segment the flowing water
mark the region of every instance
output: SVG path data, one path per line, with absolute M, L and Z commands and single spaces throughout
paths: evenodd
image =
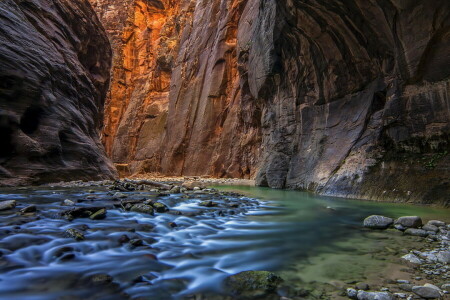
M 450 221 L 450 210 L 394 204 L 364 202 L 322 197 L 300 192 L 274 190 L 253 187 L 223 186 L 217 188 L 224 191 L 236 191 L 246 196 L 200 193 L 187 196 L 181 194 L 163 195 L 140 191 L 126 193 L 129 199 L 155 198 L 170 208 L 170 213 L 157 213 L 153 216 L 124 210 L 113 206 L 112 193 L 102 186 L 87 193 L 87 188 L 33 188 L 0 190 L 0 200 L 17 200 L 16 212 L 30 203 L 37 206 L 37 213 L 23 215 L 9 211 L 0 212 L 0 299 L 128 299 L 126 297 L 148 299 L 177 299 L 197 293 L 221 291 L 221 283 L 226 276 L 247 270 L 266 270 L 279 272 L 287 280 L 302 286 L 312 282 L 321 283 L 358 281 L 370 277 L 366 271 L 379 275 L 387 267 L 381 263 L 384 259 L 379 251 L 396 251 L 391 243 L 402 243 L 394 233 L 391 238 L 379 233 L 368 232 L 361 228 L 362 219 L 371 214 L 381 214 L 393 217 L 404 215 L 419 215 L 423 218 Z M 107 218 L 101 220 L 78 218 L 71 221 L 61 218 L 60 212 L 68 208 L 60 205 L 64 199 L 78 200 L 77 207 L 104 206 L 108 208 Z M 85 234 L 85 240 L 78 241 L 66 236 L 65 231 L 70 228 L 76 228 Z M 132 245 L 119 241 L 125 235 L 131 239 L 142 239 L 142 244 Z M 203 207 L 200 202 L 211 199 L 217 203 L 218 207 Z M 113 282 L 104 279 L 103 274 L 108 274 Z

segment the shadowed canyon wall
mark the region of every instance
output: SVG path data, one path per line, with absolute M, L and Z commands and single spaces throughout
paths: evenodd
M 50 182 L 66 180 L 113 178 L 117 175 L 113 165 L 106 156 L 100 141 L 100 132 L 103 116 L 103 104 L 108 87 L 111 61 L 111 50 L 108 39 L 91 6 L 87 0 L 5 0 L 0 2 L 0 134 L 1 138 L 0 157 L 0 185 L 11 185 Z
M 177 1 L 151 0 L 91 0 L 110 36 L 115 50 L 112 86 L 107 106 L 104 139 L 108 152 L 115 163 L 133 173 L 158 172 L 169 175 L 210 175 L 228 177 L 255 177 L 258 184 L 278 188 L 292 188 L 312 190 L 323 194 L 381 200 L 390 199 L 449 205 L 450 181 L 449 135 L 450 43 L 450 5 L 449 1 L 375 0 L 332 1 L 328 0 L 181 0 Z

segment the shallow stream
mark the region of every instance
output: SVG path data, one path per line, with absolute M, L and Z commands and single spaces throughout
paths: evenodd
M 424 220 L 435 219 L 450 221 L 450 210 L 395 204 L 377 203 L 322 197 L 300 192 L 274 190 L 252 187 L 222 186 L 217 188 L 223 191 L 236 191 L 246 196 L 201 193 L 160 195 L 144 191 L 126 192 L 127 200 L 154 199 L 168 206 L 171 211 L 152 215 L 127 211 L 113 206 L 112 192 L 103 187 L 87 188 L 29 188 L 0 190 L 0 200 L 16 200 L 18 205 L 15 211 L 0 211 L 0 299 L 138 299 L 180 299 L 194 294 L 220 292 L 223 279 L 232 274 L 247 270 L 267 270 L 277 272 L 298 287 L 322 284 L 337 286 L 350 282 L 370 279 L 371 274 L 379 277 L 389 266 L 388 254 L 394 256 L 398 254 L 398 248 L 407 247 L 407 242 L 399 236 L 367 231 L 361 228 L 362 220 L 368 215 L 381 214 L 393 217 L 404 215 L 420 215 Z M 107 208 L 107 217 L 101 221 L 87 218 L 65 219 L 59 214 L 69 207 L 60 206 L 64 199 L 74 200 L 76 207 L 100 206 Z M 76 241 L 64 232 L 73 227 L 84 233 L 85 240 Z M 37 205 L 37 213 L 22 214 L 16 213 L 22 208 L 31 204 Z M 129 239 L 143 241 L 134 245 L 120 241 L 125 234 Z M 200 205 L 204 200 L 213 200 L 218 206 L 208 207 Z M 312 296 L 319 298 L 320 294 L 312 292 Z

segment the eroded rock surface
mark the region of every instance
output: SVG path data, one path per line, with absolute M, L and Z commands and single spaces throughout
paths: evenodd
M 329 195 L 364 198 L 449 204 L 446 195 L 450 193 L 449 121 L 450 57 L 449 2 L 444 0 L 430 1 L 336 1 L 314 0 L 301 1 L 221 0 L 137 1 L 92 0 L 116 47 L 115 69 L 105 132 L 105 144 L 115 163 L 130 172 L 160 172 L 167 175 L 210 175 L 228 177 L 256 177 L 258 184 L 275 188 L 305 189 Z
M 99 131 L 102 125 L 104 99 L 108 88 L 111 59 L 111 50 L 107 37 L 92 8 L 87 0 L 30 0 L 26 1 L 6 0 L 0 2 L 0 138 L 0 184 L 27 184 L 66 180 L 113 178 L 116 174 L 115 169 L 106 156 L 100 142 Z

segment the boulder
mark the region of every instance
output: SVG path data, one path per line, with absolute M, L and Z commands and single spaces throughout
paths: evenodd
M 373 215 L 366 218 L 363 223 L 364 227 L 374 229 L 385 229 L 392 225 L 394 221 L 392 218 L 390 218 L 383 216 L 377 215 Z
M 398 218 L 395 222 L 395 224 L 398 224 L 406 228 L 419 228 L 421 225 L 422 227 L 422 221 L 420 217 L 416 216 L 405 216 Z
M 446 223 L 442 221 L 436 220 L 431 220 L 427 222 L 427 225 L 430 225 L 438 227 L 442 227 L 446 225 Z
M 425 225 L 421 228 L 426 231 L 433 232 L 435 233 L 436 232 L 440 229 L 436 226 L 428 224 Z
M 72 238 L 78 241 L 84 240 L 85 238 L 83 233 L 77 229 L 73 228 L 72 228 L 65 230 L 66 236 L 67 236 Z
M 8 200 L 6 201 L 1 201 L 0 204 L 0 211 L 8 210 L 12 209 L 16 207 L 16 201 L 14 200 Z
M 240 273 L 230 276 L 225 280 L 224 284 L 226 292 L 231 295 L 237 299 L 252 299 L 264 297 L 275 293 L 277 289 L 283 281 L 283 279 L 275 274 L 267 271 L 245 271 Z
M 447 251 L 442 251 L 440 252 L 436 255 L 437 259 L 440 263 L 446 264 L 450 264 L 450 250 L 445 250 Z
M 165 204 L 158 202 L 153 202 L 152 205 L 155 211 L 159 213 L 163 213 L 169 211 L 169 209 Z
M 412 288 L 412 292 L 421 297 L 427 299 L 433 299 L 440 298 L 441 296 L 439 289 L 433 288 L 435 287 L 425 286 L 415 286 Z
M 130 209 L 130 211 L 149 214 L 151 215 L 154 215 L 154 210 L 152 206 L 144 204 L 134 204 Z
M 360 300 L 395 300 L 395 298 L 391 293 L 387 292 L 367 292 L 360 290 L 359 292 L 358 290 L 357 299 Z

